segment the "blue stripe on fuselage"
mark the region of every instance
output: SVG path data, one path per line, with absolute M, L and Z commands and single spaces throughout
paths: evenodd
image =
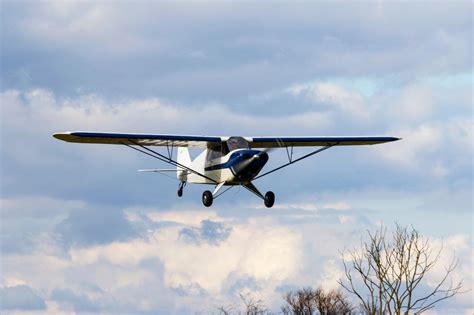
M 210 171 L 224 169 L 228 168 L 232 169 L 232 167 L 244 161 L 245 160 L 244 155 L 249 155 L 249 157 L 259 153 L 261 151 L 257 150 L 239 150 L 239 151 L 232 153 L 229 158 L 227 162 L 210 166 L 205 168 L 205 171 Z

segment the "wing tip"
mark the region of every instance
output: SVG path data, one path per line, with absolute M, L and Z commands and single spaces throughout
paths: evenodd
M 70 133 L 66 132 L 61 132 L 63 133 L 55 133 L 51 136 L 57 139 L 65 141 L 68 135 L 69 137 Z

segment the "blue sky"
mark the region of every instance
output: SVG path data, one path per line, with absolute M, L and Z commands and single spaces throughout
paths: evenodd
M 460 259 L 455 279 L 464 278 L 465 287 L 471 290 L 473 281 L 473 120 L 472 3 L 381 2 L 245 3 L 184 2 L 176 3 L 118 2 L 25 2 L 1 1 L 1 169 L 0 291 L 2 313 L 112 313 L 181 314 L 215 311 L 216 306 L 239 303 L 238 293 L 248 292 L 264 300 L 271 310 L 279 311 L 284 291 L 305 286 L 336 287 L 342 272 L 339 250 L 356 246 L 367 230 L 382 223 L 392 228 L 396 222 L 417 228 L 437 246 L 444 242 L 444 256 L 426 285 L 437 279 L 454 252 Z M 137 173 L 137 169 L 165 166 L 124 147 L 68 144 L 53 139 L 50 134 L 69 130 L 84 130 L 217 135 L 386 135 L 403 137 L 401 142 L 369 147 L 335 148 L 258 181 L 259 188 L 276 192 L 276 207 L 267 209 L 248 191 L 234 189 L 216 201 L 212 208 L 204 208 L 200 201 L 203 186 L 186 186 L 184 198 L 176 198 L 177 182 L 154 174 Z M 473 313 L 472 291 L 442 304 L 437 313 Z M 286 160 L 285 152 L 272 152 L 269 168 Z

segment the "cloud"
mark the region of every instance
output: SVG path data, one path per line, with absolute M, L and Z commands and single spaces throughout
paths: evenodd
M 433 89 L 426 86 L 411 85 L 404 89 L 397 98 L 397 106 L 393 106 L 391 109 L 391 116 L 406 123 L 415 122 L 424 122 L 431 118 L 435 110 L 436 100 L 433 94 Z
M 80 209 L 84 208 L 86 204 L 84 201 L 78 200 L 65 200 L 55 199 L 50 197 L 40 196 L 32 197 L 34 196 L 24 196 L 26 197 L 5 198 L 1 199 L 2 209 L 2 218 L 5 219 L 13 218 L 20 213 L 22 217 L 40 218 L 38 217 L 63 215 L 65 210 Z
M 79 88 L 106 95 L 159 95 L 184 101 L 217 99 L 240 107 L 250 94 L 304 80 L 311 80 L 337 76 L 392 76 L 401 81 L 411 80 L 420 74 L 455 73 L 470 67 L 472 37 L 470 3 L 462 3 L 422 6 L 416 3 L 381 3 L 377 5 L 359 3 L 342 6 L 337 4 L 317 3 L 294 6 L 282 3 L 276 6 L 265 4 L 236 6 L 229 4 L 192 3 L 185 6 L 167 3 L 129 5 L 131 4 L 77 3 L 69 4 L 37 3 L 26 6 L 21 3 L 10 3 L 4 6 L 5 14 L 4 24 L 11 31 L 1 34 L 5 41 L 2 80 L 7 88 L 18 88 L 47 86 L 63 94 L 74 93 Z M 27 81 L 18 77 L 19 72 L 27 73 Z M 66 65 L 70 71 L 62 71 Z
M 19 285 L 16 286 L 0 288 L 0 308 L 4 310 L 22 310 L 26 311 L 37 310 L 46 310 L 46 305 L 43 299 L 30 287 L 26 285 Z
M 67 217 L 71 210 L 81 210 L 87 206 L 85 202 L 78 200 L 65 200 L 41 196 L 14 196 L 7 198 L 0 199 L 1 204 L 0 215 L 2 219 L 2 223 L 0 237 L 0 248 L 3 253 L 23 253 L 35 251 L 40 243 L 46 249 L 52 241 L 50 236 L 45 233 L 56 226 L 56 225 Z
M 327 104 L 330 106 L 334 106 L 340 114 L 346 115 L 357 121 L 366 122 L 371 116 L 371 109 L 365 97 L 356 91 L 351 91 L 344 88 L 337 84 L 329 82 L 317 82 L 317 83 L 302 85 L 294 85 L 288 88 L 288 92 L 295 96 L 299 96 L 302 95 L 315 105 Z
M 127 170 L 135 162 L 138 168 L 143 165 L 136 154 L 128 154 L 118 147 L 92 146 L 82 146 L 60 143 L 51 138 L 51 134 L 63 130 L 113 130 L 143 132 L 157 132 L 155 126 L 159 124 L 161 133 L 181 133 L 187 129 L 188 133 L 225 135 L 238 134 L 245 130 L 245 135 L 275 134 L 274 126 L 279 126 L 278 134 L 386 134 L 403 137 L 401 142 L 360 149 L 364 154 L 356 155 L 350 163 L 339 163 L 337 158 L 326 160 L 330 166 L 320 170 L 322 176 L 339 186 L 350 186 L 351 181 L 334 181 L 333 177 L 348 177 L 347 173 L 355 169 L 373 169 L 373 173 L 388 172 L 387 166 L 395 167 L 394 171 L 403 170 L 417 164 L 417 172 L 405 173 L 406 179 L 414 183 L 422 183 L 424 178 L 457 178 L 470 163 L 464 146 L 471 146 L 472 123 L 456 111 L 444 121 L 437 117 L 444 114 L 445 109 L 437 104 L 424 119 L 432 116 L 433 120 L 419 123 L 420 116 L 414 120 L 404 120 L 403 116 L 390 115 L 399 107 L 399 102 L 374 104 L 379 100 L 398 97 L 391 92 L 384 96 L 378 94 L 368 98 L 335 83 L 317 83 L 318 89 L 329 90 L 328 100 L 338 103 L 336 107 L 313 108 L 303 113 L 288 116 L 264 117 L 238 113 L 223 104 L 210 103 L 199 109 L 183 105 L 176 105 L 156 98 L 109 102 L 103 98 L 88 94 L 75 98 L 61 98 L 46 90 L 37 89 L 28 92 L 6 91 L 2 95 L 5 104 L 3 115 L 12 119 L 5 119 L 4 145 L 3 150 L 6 180 L 1 184 L 7 189 L 13 190 L 21 185 L 23 192 L 38 192 L 39 181 L 49 181 L 50 185 L 47 193 L 61 194 L 67 191 L 78 199 L 85 194 L 96 200 L 114 200 L 117 204 L 132 199 L 153 200 L 155 195 L 165 195 L 152 189 L 151 179 L 155 177 L 132 174 Z M 56 185 L 57 174 L 44 170 L 54 168 L 61 173 L 67 172 L 73 179 L 66 185 Z M 146 189 L 135 190 L 129 184 L 133 175 L 133 181 L 150 182 Z M 338 148 L 317 158 L 324 162 L 324 156 L 336 157 Z M 25 146 L 19 146 L 18 141 L 31 142 L 26 153 Z M 277 153 L 272 155 L 272 163 L 282 160 Z M 121 155 L 121 159 L 110 159 L 111 155 L 116 152 Z M 411 93 L 412 87 L 400 90 L 400 94 Z M 294 167 L 293 172 L 302 175 L 302 167 Z M 359 107 L 365 118 L 353 114 Z M 443 150 L 444 144 L 450 142 L 451 151 Z M 357 105 L 354 109 L 343 107 L 353 102 Z M 161 200 L 170 202 L 169 193 Z M 312 91 L 315 85 L 309 85 L 305 91 Z M 107 171 L 102 166 L 103 162 L 108 164 Z M 347 159 L 347 153 L 341 154 L 341 158 Z M 72 169 L 71 165 L 82 165 Z M 108 176 L 97 176 L 106 172 Z M 116 182 L 125 183 L 117 187 Z M 333 175 L 324 174 L 330 170 Z M 341 90 L 342 96 L 336 96 Z M 22 140 L 18 140 L 20 131 Z M 19 181 L 23 177 L 30 179 Z M 17 172 L 10 172 L 15 167 Z
M 456 174 L 461 168 L 470 163 L 465 159 L 468 155 L 461 154 L 455 155 L 445 154 L 447 145 L 453 149 L 461 153 L 462 147 L 469 152 L 473 152 L 474 144 L 472 140 L 472 121 L 466 118 L 457 118 L 441 122 L 425 123 L 413 128 L 399 129 L 398 133 L 403 139 L 396 148 L 388 147 L 383 151 L 379 152 L 382 157 L 398 165 L 415 171 L 423 170 L 425 174 L 438 179 L 448 176 L 452 172 Z
M 69 288 L 55 288 L 50 294 L 48 302 L 51 304 L 57 304 L 59 310 L 71 310 L 80 313 L 99 313 L 103 311 L 111 312 L 115 310 L 117 302 L 108 294 L 99 288 L 95 287 L 82 285 L 78 289 L 74 290 Z
M 153 217 L 158 226 L 152 226 L 131 238 L 123 238 L 119 235 L 99 242 L 71 242 L 66 255 L 59 240 L 50 244 L 58 250 L 45 250 L 44 244 L 32 253 L 7 254 L 1 258 L 7 278 L 4 283 L 10 285 L 23 285 L 26 278 L 28 284 L 45 292 L 45 301 L 49 311 L 58 310 L 121 312 L 133 312 L 140 311 L 164 313 L 211 311 L 216 305 L 239 304 L 238 294 L 244 292 L 256 293 L 272 309 L 278 309 L 282 303 L 281 296 L 283 291 L 310 285 L 332 287 L 342 272 L 338 251 L 351 244 L 356 245 L 363 230 L 375 226 L 370 222 L 361 218 L 355 205 L 332 201 L 329 196 L 322 200 L 323 207 L 315 206 L 316 211 L 305 206 L 299 210 L 296 205 L 288 209 L 277 209 L 272 212 L 256 213 L 254 217 L 229 217 L 213 211 L 207 211 L 208 218 L 199 210 L 184 211 L 184 219 L 180 220 L 180 210 L 166 210 L 160 219 L 166 219 L 167 225 L 159 224 L 158 216 Z M 138 215 L 141 207 L 136 206 L 123 211 L 117 211 L 118 217 L 124 216 L 133 229 L 142 226 L 141 221 L 151 220 L 145 215 Z M 466 253 L 469 249 L 466 239 L 452 237 L 453 247 Z M 463 273 L 471 258 L 463 254 L 459 257 L 463 262 L 459 271 Z M 142 208 L 143 213 L 158 214 L 157 210 Z M 340 205 L 342 209 L 334 210 L 332 205 Z M 183 236 L 185 230 L 194 238 L 189 239 L 189 235 Z M 189 220 L 194 215 L 202 220 Z M 340 220 L 341 215 L 347 217 L 348 221 Z M 11 277 L 20 274 L 20 279 Z M 81 235 L 75 237 L 80 241 Z
M 448 236 L 446 239 L 436 239 L 432 240 L 433 253 L 437 253 L 441 249 L 441 254 L 436 264 L 428 275 L 426 284 L 430 289 L 434 289 L 436 285 L 440 283 L 446 272 L 446 268 L 450 267 L 454 263 L 458 264 L 450 276 L 450 282 L 446 282 L 445 287 L 451 283 L 455 285 L 459 282 L 463 283 L 463 293 L 458 295 L 452 300 L 447 302 L 448 307 L 459 306 L 469 307 L 472 302 L 472 291 L 474 283 L 474 272 L 472 269 L 472 264 L 474 260 L 473 248 L 468 235 L 462 234 Z
M 95 209 L 87 209 L 76 211 L 72 211 L 68 217 L 56 226 L 55 230 L 61 243 L 66 247 L 77 246 L 84 246 L 88 245 L 101 244 L 130 239 L 137 235 L 133 228 L 125 217 L 124 212 L 119 210 L 112 210 L 103 208 L 99 210 Z
M 212 245 L 216 245 L 228 238 L 232 230 L 231 228 L 227 227 L 222 223 L 216 222 L 209 220 L 202 220 L 200 228 L 183 228 L 179 233 L 180 237 L 189 242 L 193 242 L 198 244 L 202 242 L 206 242 Z

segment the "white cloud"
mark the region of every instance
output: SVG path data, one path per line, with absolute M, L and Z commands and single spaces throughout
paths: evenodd
M 464 290 L 470 290 L 472 291 L 474 283 L 474 271 L 472 268 L 474 261 L 474 253 L 469 236 L 464 234 L 459 234 L 457 235 L 452 235 L 444 239 L 433 239 L 432 244 L 434 254 L 441 250 L 441 254 L 437 263 L 434 267 L 429 275 L 427 283 L 433 288 L 441 281 L 446 271 L 446 268 L 458 260 L 458 265 L 452 274 L 452 279 L 454 284 L 462 280 L 464 284 Z M 469 297 L 468 294 L 462 294 L 457 298 L 461 301 L 468 302 Z
M 442 178 L 459 168 L 461 165 L 468 164 L 467 158 L 474 147 L 472 139 L 472 121 L 467 118 L 451 120 L 445 122 L 425 123 L 413 128 L 400 129 L 394 132 L 403 139 L 395 146 L 388 146 L 383 150 L 377 151 L 378 155 L 382 157 L 388 161 L 407 169 L 414 170 L 417 172 L 422 172 L 435 178 Z M 447 150 L 451 152 L 458 152 L 458 154 L 446 154 Z
M 167 210 L 162 215 L 152 209 L 141 210 L 138 206 L 126 210 L 132 223 L 139 224 L 141 220 L 176 223 L 153 228 L 141 237 L 130 240 L 86 247 L 72 247 L 66 254 L 60 250 L 44 249 L 41 245 L 34 253 L 6 255 L 2 257 L 5 284 L 17 284 L 24 283 L 38 290 L 45 298 L 56 288 L 71 288 L 81 296 L 86 296 L 94 302 L 98 296 L 90 288 L 91 284 L 100 288 L 102 297 L 111 301 L 120 300 L 118 309 L 126 310 L 130 309 L 153 310 L 163 305 L 170 307 L 167 312 L 176 312 L 175 303 L 179 303 L 181 309 L 211 311 L 215 306 L 238 302 L 237 292 L 251 292 L 258 295 L 273 309 L 278 309 L 282 303 L 281 292 L 276 289 L 289 283 L 294 286 L 322 285 L 327 288 L 337 288 L 337 281 L 342 275 L 339 252 L 347 246 L 356 245 L 367 225 L 348 214 L 341 215 L 341 211 L 352 209 L 353 205 L 346 201 L 332 202 L 326 197 L 320 209 L 328 212 L 314 216 L 315 210 L 298 210 L 295 206 L 289 210 L 300 211 L 301 220 L 294 222 L 292 213 L 257 216 L 253 218 L 226 218 L 213 211 L 187 210 Z M 195 227 L 198 220 L 215 220 L 231 228 L 229 236 L 218 243 L 188 242 L 179 235 L 183 227 Z M 457 276 L 468 277 L 467 282 L 472 281 L 472 273 L 467 269 L 472 258 L 471 249 L 467 236 L 460 235 L 449 237 L 445 244 L 451 249 L 455 249 L 461 260 Z M 48 312 L 58 308 L 63 311 L 66 304 L 58 304 L 47 297 Z M 156 300 L 156 294 L 144 293 L 151 290 L 159 290 L 166 300 Z M 140 299 L 130 299 L 130 290 L 136 291 Z M 109 310 L 112 306 L 104 302 L 99 306 Z M 135 213 L 150 213 L 149 217 Z
M 398 134 L 403 140 L 395 147 L 386 146 L 388 147 L 379 153 L 386 159 L 409 167 L 419 167 L 422 161 L 420 155 L 423 154 L 432 154 L 438 150 L 443 145 L 443 135 L 438 125 L 425 124 L 413 129 L 398 130 Z
M 203 244 L 199 245 L 183 242 L 179 237 L 180 228 L 176 227 L 163 228 L 150 234 L 147 239 L 142 239 L 80 249 L 72 249 L 70 253 L 73 264 L 78 265 L 90 265 L 104 259 L 115 265 L 130 266 L 137 266 L 139 262 L 147 258 L 156 257 L 163 261 L 166 286 L 172 288 L 189 287 L 195 283 L 213 295 L 219 295 L 231 273 L 239 277 L 252 277 L 259 282 L 263 281 L 272 287 L 289 278 L 294 277 L 298 269 L 297 261 L 301 260 L 300 236 L 291 232 L 285 228 L 274 224 L 268 219 L 256 219 L 236 225 L 232 225 L 232 231 L 229 237 L 217 246 L 210 244 Z M 171 216 L 182 222 L 179 218 L 180 213 L 175 213 Z M 170 218 L 170 213 L 164 217 Z
M 433 90 L 426 86 L 412 85 L 404 89 L 401 94 L 397 96 L 398 97 L 392 101 L 397 105 L 391 106 L 390 110 L 390 116 L 397 120 L 406 124 L 416 122 L 420 123 L 425 122 L 432 116 L 435 110 L 436 100 L 433 94 Z
M 323 203 L 306 202 L 286 203 L 278 203 L 271 208 L 276 209 L 289 209 L 309 211 L 317 212 L 320 210 L 347 210 L 351 209 L 351 205 L 344 201 L 335 201 L 337 202 Z M 259 204 L 259 205 L 254 208 L 258 209 L 264 209 L 265 207 Z
M 7 118 L 4 122 L 3 131 L 19 130 L 30 135 L 43 131 L 94 130 L 115 130 L 141 132 L 157 132 L 168 133 L 178 130 L 187 130 L 192 133 L 201 132 L 210 127 L 214 130 L 222 130 L 223 135 L 237 131 L 231 126 L 239 126 L 239 130 L 258 131 L 262 133 L 266 131 L 275 132 L 273 126 L 280 126 L 279 131 L 293 133 L 295 129 L 304 132 L 323 130 L 331 123 L 328 117 L 323 113 L 313 112 L 292 115 L 285 117 L 259 117 L 236 113 L 230 110 L 224 105 L 211 103 L 199 108 L 189 108 L 168 103 L 155 98 L 128 101 L 109 104 L 102 98 L 92 95 L 86 95 L 76 98 L 56 98 L 52 92 L 40 89 L 36 89 L 25 93 L 13 90 L 2 92 L 3 114 Z M 29 121 L 37 122 L 34 126 L 27 123 Z
M 330 259 L 325 261 L 318 283 L 324 288 L 329 290 L 332 289 L 340 289 L 338 281 L 344 277 L 344 270 L 341 265 L 339 260 Z
M 303 96 L 310 100 L 313 104 L 329 104 L 335 107 L 336 111 L 348 116 L 355 121 L 366 121 L 370 118 L 372 110 L 366 98 L 358 92 L 354 90 L 349 90 L 337 84 L 330 82 L 314 82 L 316 83 L 302 84 L 297 84 L 289 87 L 286 91 L 295 96 Z
M 220 219 L 215 211 L 178 211 L 180 212 L 172 211 L 167 212 L 147 212 L 147 217 L 156 222 L 165 221 L 170 221 L 178 223 L 192 226 L 196 226 L 200 224 L 204 220 L 213 220 Z

